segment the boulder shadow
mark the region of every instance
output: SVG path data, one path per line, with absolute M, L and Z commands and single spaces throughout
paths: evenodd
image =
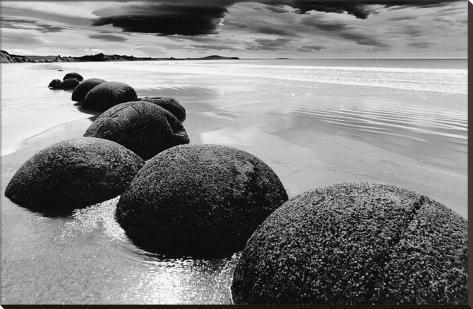
M 82 106 L 82 102 L 76 102 L 73 104 L 77 109 L 77 110 L 83 113 L 91 115 L 92 116 L 87 118 L 93 122 L 98 116 L 102 114 L 102 112 L 95 111 L 88 109 L 87 109 Z
M 49 218 L 66 218 L 71 216 L 76 209 L 80 209 L 85 208 L 91 206 L 91 205 L 86 206 L 78 208 L 59 207 L 55 206 L 52 207 L 47 205 L 34 205 L 36 206 L 25 205 L 15 204 L 17 203 L 14 204 L 24 209 L 26 209 L 36 214 Z

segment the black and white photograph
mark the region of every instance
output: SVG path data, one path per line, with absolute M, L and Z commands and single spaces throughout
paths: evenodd
M 468 293 L 468 0 L 170 0 L 138 1 L 0 1 L 1 151 L 1 305 L 53 305 L 310 304 L 342 305 L 363 304 L 444 304 L 467 305 Z

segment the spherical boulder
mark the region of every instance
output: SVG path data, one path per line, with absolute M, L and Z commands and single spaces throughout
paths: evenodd
M 63 78 L 63 82 L 64 81 L 68 79 L 74 78 L 78 80 L 79 81 L 83 81 L 83 77 L 79 74 L 75 72 L 69 72 L 71 73 L 67 73 Z
M 467 222 L 451 210 L 429 198 L 401 188 L 389 185 L 362 183 L 339 184 L 303 193 L 287 202 L 268 217 L 251 236 L 235 269 L 231 288 L 234 304 L 258 303 L 347 304 L 467 304 Z
M 120 104 L 109 109 L 99 116 L 89 127 L 83 136 L 97 137 L 114 141 L 124 146 L 133 151 L 144 159 L 149 159 L 160 152 L 177 145 L 189 143 L 189 139 L 183 125 L 168 111 L 152 103 L 143 101 L 134 101 Z
M 178 101 L 173 98 L 167 97 L 143 97 L 145 98 L 140 98 L 140 100 L 150 102 L 155 104 L 167 110 L 175 116 L 180 122 L 184 122 L 186 117 L 186 113 L 185 109 Z
M 74 78 L 71 78 L 64 80 L 61 85 L 61 89 L 68 90 L 74 89 L 76 86 L 80 84 L 80 81 Z
M 106 80 L 95 78 L 90 78 L 92 79 L 87 79 L 83 81 L 77 86 L 75 87 L 73 92 L 72 95 L 72 100 L 75 101 L 79 101 L 77 102 L 83 101 L 88 92 L 95 87 L 107 81 L 104 81 Z
M 242 249 L 247 239 L 260 223 L 275 209 L 287 200 L 287 194 L 279 178 L 270 167 L 256 157 L 246 152 L 229 147 L 208 145 L 180 145 L 169 149 L 157 155 L 147 162 L 127 189 L 121 196 L 116 209 L 116 219 L 135 244 L 147 250 L 171 256 L 182 256 L 207 257 L 224 256 Z
M 137 96 L 135 90 L 130 86 L 124 83 L 111 81 L 113 82 L 105 82 L 98 85 L 90 90 L 85 97 L 82 103 L 82 107 L 90 110 L 97 111 L 101 112 L 106 110 L 111 107 L 121 103 L 137 100 Z
M 110 199 L 121 194 L 144 163 L 142 159 L 131 151 L 114 142 L 96 138 L 75 138 L 54 144 L 40 151 L 22 165 L 12 178 L 6 188 L 5 196 L 15 203 L 32 209 L 75 208 L 83 207 Z
M 48 88 L 53 89 L 61 89 L 62 81 L 58 79 L 55 79 L 53 80 L 49 83 Z

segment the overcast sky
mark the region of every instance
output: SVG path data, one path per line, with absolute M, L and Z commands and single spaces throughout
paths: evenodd
M 215 54 L 246 58 L 265 57 L 318 58 L 467 58 L 467 1 L 423 0 L 258 0 L 254 1 L 234 0 L 159 0 L 151 2 L 71 2 L 61 1 L 47 2 L 1 1 L 1 48 L 11 53 L 27 55 L 67 55 L 76 56 L 99 53 L 162 57 L 197 57 Z

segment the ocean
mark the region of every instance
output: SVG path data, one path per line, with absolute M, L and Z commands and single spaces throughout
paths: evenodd
M 364 181 L 394 184 L 430 196 L 466 218 L 467 214 L 467 60 L 252 60 L 119 62 L 91 63 L 44 63 L 2 64 L 1 114 L 2 190 L 22 163 L 39 150 L 60 140 L 81 136 L 92 121 L 93 115 L 85 113 L 70 100 L 71 92 L 49 90 L 47 86 L 51 80 L 75 71 L 87 78 L 94 77 L 127 83 L 134 87 L 139 96 L 170 96 L 175 98 L 187 109 L 187 118 L 184 124 L 192 144 L 204 143 L 223 144 L 245 150 L 259 157 L 276 171 L 291 197 L 313 188 L 341 182 Z M 238 254 L 224 259 L 198 260 L 189 258 L 169 259 L 140 250 L 133 245 L 113 218 L 116 199 L 75 211 L 71 217 L 53 218 L 19 207 L 2 196 L 1 220 L 2 236 L 2 304 L 23 303 L 69 304 L 76 303 L 207 303 L 231 303 L 229 285 Z

